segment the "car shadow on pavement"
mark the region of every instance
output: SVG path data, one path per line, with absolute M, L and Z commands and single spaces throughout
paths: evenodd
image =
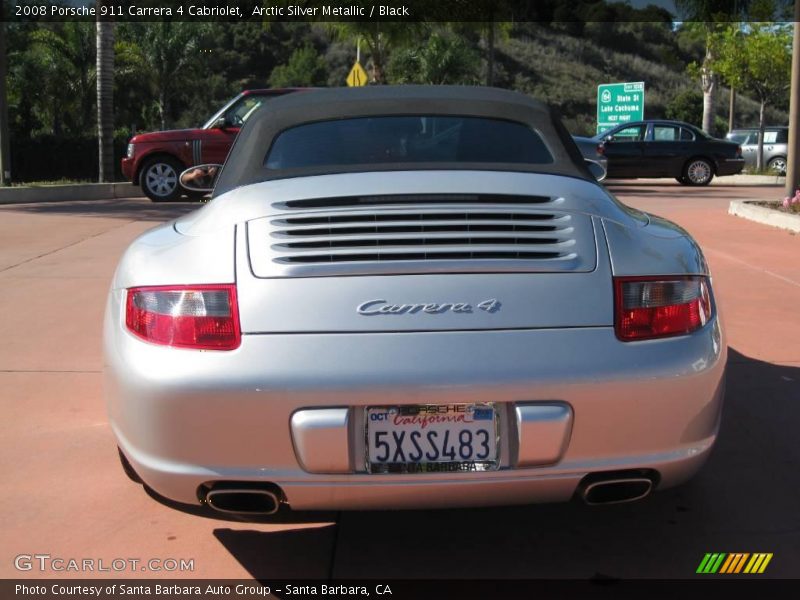
M 173 219 L 198 209 L 205 203 L 194 201 L 189 201 L 166 203 L 154 203 L 146 199 L 131 198 L 131 199 L 98 200 L 90 201 L 49 202 L 22 204 L 11 204 L 0 206 L 0 210 L 37 214 L 83 216 L 159 222 Z
M 237 530 L 225 528 L 215 529 L 213 533 L 217 539 L 255 579 L 265 582 L 269 580 L 284 579 L 308 579 L 327 580 L 331 577 L 330 568 L 336 542 L 336 524 L 329 523 L 312 526 L 267 532 L 252 530 Z
M 633 503 L 590 507 L 577 500 L 567 503 L 473 509 L 395 511 L 345 511 L 338 514 L 337 524 L 311 530 L 300 527 L 275 532 L 227 529 L 215 529 L 215 536 L 256 580 L 291 576 L 345 578 L 591 578 L 603 580 L 622 578 L 691 578 L 706 552 L 771 552 L 775 555 L 764 577 L 796 577 L 796 559 L 800 541 L 800 514 L 797 510 L 797 492 L 800 488 L 800 445 L 797 440 L 800 417 L 800 367 L 782 366 L 751 359 L 731 349 L 728 362 L 727 394 L 719 438 L 707 465 L 688 483 Z M 288 524 L 287 518 L 303 520 L 304 513 L 287 513 L 271 522 Z M 309 521 L 320 521 L 318 513 L 306 513 Z M 329 560 L 322 548 L 330 548 Z
M 608 190 L 613 192 L 616 191 L 632 195 L 660 195 L 665 196 L 670 195 L 674 195 L 673 191 L 666 192 L 662 189 L 650 188 L 644 188 L 622 187 L 617 184 L 610 184 L 605 186 Z

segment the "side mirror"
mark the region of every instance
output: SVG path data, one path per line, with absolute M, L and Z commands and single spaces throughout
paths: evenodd
M 603 143 L 609 143 L 614 141 L 614 135 L 608 135 L 603 138 Z
M 188 191 L 209 193 L 213 191 L 216 181 L 223 165 L 215 164 L 205 164 L 192 167 L 182 172 L 179 178 L 180 185 Z
M 230 124 L 224 115 L 216 119 L 212 125 L 211 129 L 224 129 L 229 128 Z
M 594 177 L 598 182 L 604 180 L 607 174 L 606 170 L 599 162 L 588 159 L 585 159 L 585 162 L 589 171 Z

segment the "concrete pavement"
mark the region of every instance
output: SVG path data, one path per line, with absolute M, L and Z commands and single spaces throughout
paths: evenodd
M 0 399 L 0 475 L 4 489 L 0 502 L 5 525 L 0 542 L 0 577 L 88 576 L 93 573 L 21 572 L 13 567 L 16 555 L 40 553 L 69 558 L 194 559 L 194 570 L 167 575 L 190 577 L 593 577 L 691 577 L 705 552 L 774 552 L 767 576 L 797 576 L 800 553 L 800 517 L 796 503 L 800 480 L 800 451 L 796 431 L 800 415 L 800 237 L 725 214 L 731 198 L 775 198 L 776 188 L 721 186 L 698 188 L 640 183 L 610 187 L 624 202 L 678 221 L 700 241 L 711 265 L 731 348 L 727 403 L 719 443 L 705 469 L 688 485 L 658 494 L 641 503 L 594 508 L 576 504 L 441 511 L 310 513 L 271 523 L 242 523 L 177 511 L 156 500 L 125 478 L 120 469 L 102 398 L 100 333 L 106 289 L 117 259 L 130 240 L 155 223 L 194 208 L 190 205 L 155 205 L 142 200 L 104 201 L 7 206 L 0 209 Z M 165 572 L 125 571 L 123 576 L 162 576 Z

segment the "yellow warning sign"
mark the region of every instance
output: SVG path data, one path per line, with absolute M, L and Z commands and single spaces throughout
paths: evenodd
M 368 83 L 368 75 L 360 63 L 361 62 L 356 62 L 349 73 L 346 79 L 347 85 L 352 87 L 363 86 Z

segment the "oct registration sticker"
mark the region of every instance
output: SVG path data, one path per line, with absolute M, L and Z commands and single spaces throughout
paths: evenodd
M 370 407 L 366 408 L 366 424 L 367 470 L 372 473 L 413 473 L 493 470 L 497 468 L 498 429 L 497 412 L 494 405 L 490 403 L 474 404 L 416 405 Z

